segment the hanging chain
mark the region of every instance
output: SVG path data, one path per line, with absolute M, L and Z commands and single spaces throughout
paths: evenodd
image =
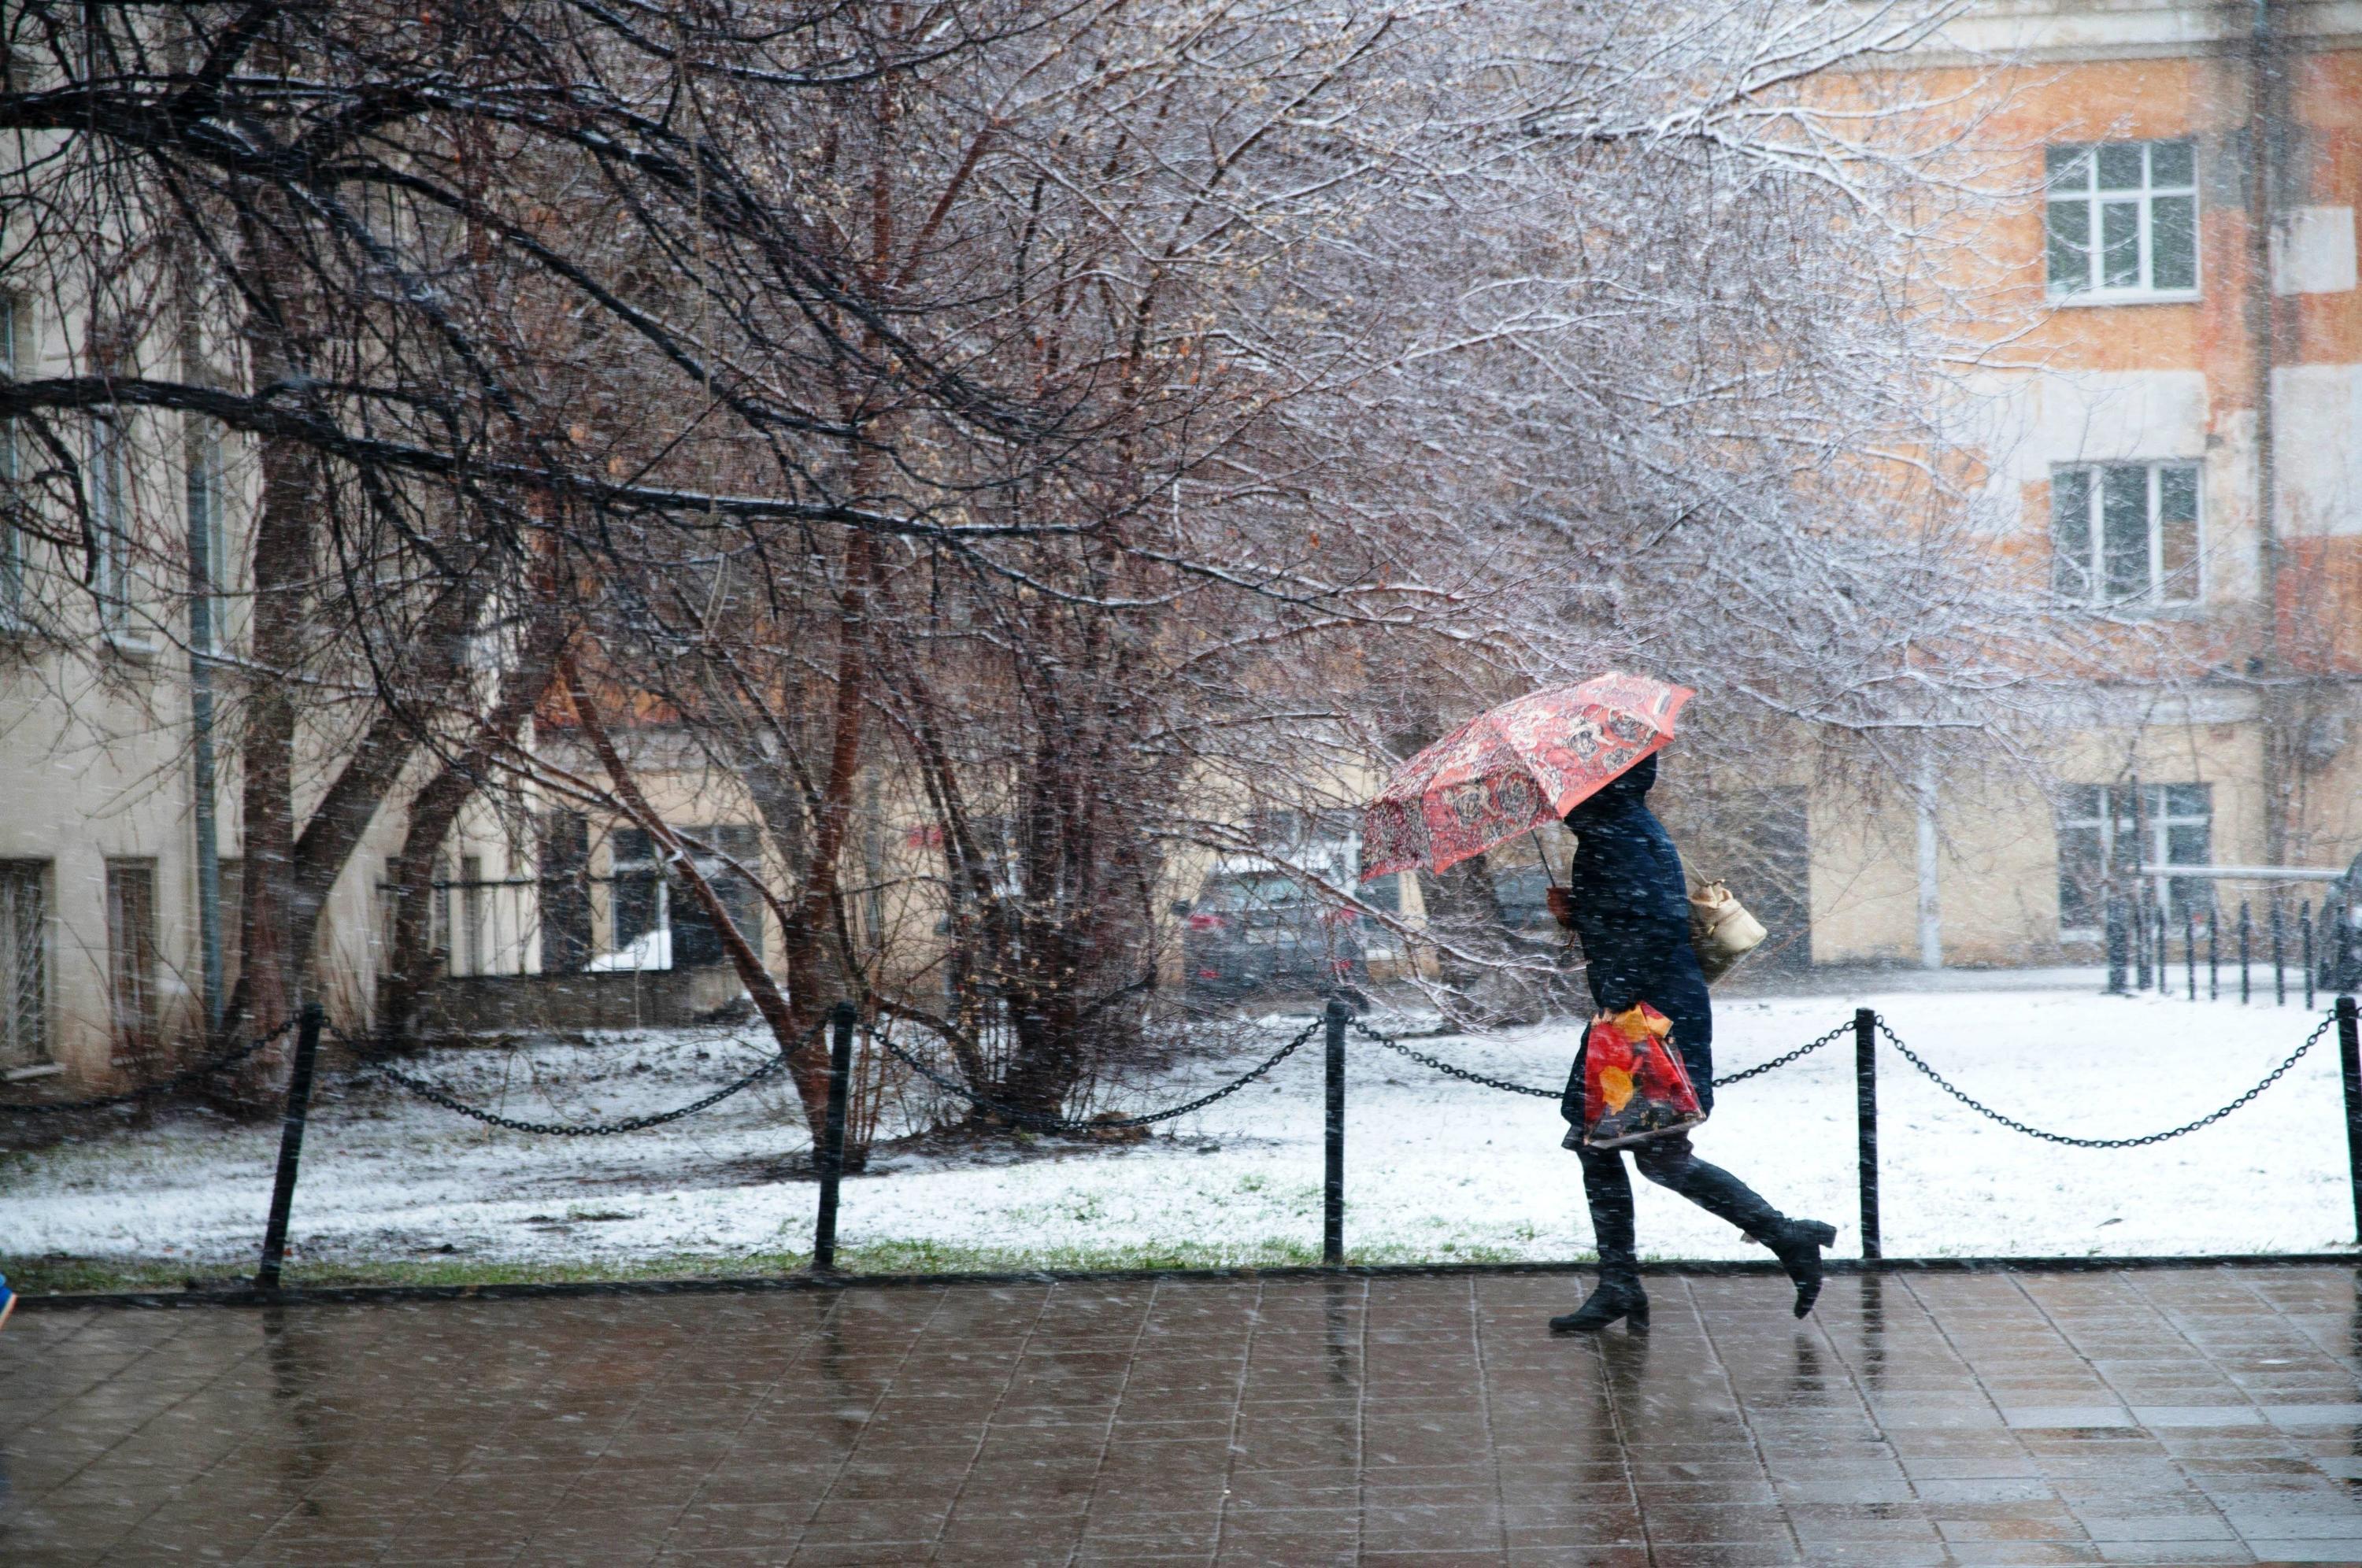
M 1895 1035 L 1881 1016 L 1876 1022 L 1879 1032 L 1917 1069 L 1961 1104 L 1985 1117 L 2017 1132 L 2063 1146 L 2090 1149 L 2120 1149 L 2142 1147 L 2176 1138 L 2213 1124 L 2251 1102 L 2293 1067 L 2323 1037 L 2335 1020 L 2333 1012 L 2286 1058 L 2257 1084 L 2233 1101 L 2203 1117 L 2170 1130 L 2136 1137 L 2115 1139 L 2082 1139 L 2045 1131 L 2025 1124 L 1976 1100 L 1944 1077 Z
M 1746 1070 L 1714 1079 L 1713 1086 L 1718 1088 L 1764 1074 L 1793 1063 L 1850 1033 L 1855 1026 L 1849 1021 L 1835 1028 L 1800 1047 Z
M 94 1110 L 170 1094 L 191 1083 L 225 1071 L 244 1062 L 291 1029 L 296 1021 L 292 1019 L 208 1062 L 181 1070 L 160 1080 L 116 1094 L 67 1102 L 0 1104 L 0 1114 L 36 1116 Z
M 1187 1103 L 1149 1114 L 1083 1121 L 1026 1110 L 980 1095 L 924 1064 L 884 1036 L 873 1036 L 889 1053 L 942 1089 L 1012 1123 L 1043 1131 L 1098 1132 L 1151 1126 L 1205 1108 L 1260 1079 L 1319 1032 L 1322 1021 L 1317 1019 L 1263 1062 L 1235 1080 Z
M 557 1136 L 607 1136 L 646 1130 L 692 1116 L 786 1069 L 794 1055 L 814 1040 L 828 1021 L 823 1018 L 793 1044 L 735 1080 L 694 1102 L 667 1111 L 606 1123 L 546 1123 L 502 1116 L 466 1103 L 439 1087 L 413 1077 L 389 1065 L 383 1058 L 365 1058 L 360 1071 L 379 1074 L 418 1098 L 488 1125 L 508 1131 Z M 360 1054 L 361 1043 L 337 1032 L 337 1039 Z
M 1351 1021 L 1354 1029 L 1365 1038 L 1394 1051 L 1432 1070 L 1455 1078 L 1502 1091 L 1554 1099 L 1562 1098 L 1562 1090 L 1531 1087 L 1473 1072 L 1417 1050 L 1392 1037 L 1373 1029 L 1357 1018 Z
M 1374 1031 L 1356 1018 L 1352 1026 L 1365 1037 L 1440 1074 L 1496 1089 L 1540 1098 L 1561 1099 L 1562 1090 L 1531 1087 L 1479 1074 L 1414 1049 L 1396 1039 Z M 1850 1023 L 1838 1027 L 1796 1049 L 1751 1068 L 1712 1081 L 1717 1088 L 1767 1073 L 1795 1061 L 1847 1034 L 1852 1027 Z

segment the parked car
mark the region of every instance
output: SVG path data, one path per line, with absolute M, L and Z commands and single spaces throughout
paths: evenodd
M 1208 878 L 1196 900 L 1183 906 L 1182 948 L 1184 991 L 1196 999 L 1230 999 L 1265 988 L 1316 993 L 1340 984 L 1357 994 L 1368 977 L 1357 912 L 1324 904 L 1296 878 L 1274 870 L 1218 871 Z
M 1557 944 L 1561 933 L 1547 906 L 1547 892 L 1554 878 L 1540 866 L 1518 866 L 1495 871 L 1493 881 L 1504 928 L 1516 935 L 1539 938 Z

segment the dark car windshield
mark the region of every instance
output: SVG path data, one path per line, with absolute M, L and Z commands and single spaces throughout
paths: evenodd
M 1295 878 L 1276 871 L 1223 874 L 1208 879 L 1197 903 L 1198 911 L 1210 912 L 1238 911 L 1253 909 L 1302 905 L 1310 901 L 1308 892 Z

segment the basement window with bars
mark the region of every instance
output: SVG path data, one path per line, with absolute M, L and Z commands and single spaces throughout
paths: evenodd
M 2194 142 L 2182 139 L 2054 145 L 2046 149 L 2046 227 L 2048 291 L 2054 299 L 2092 303 L 2194 299 L 2199 287 Z
M 2064 466 L 2052 470 L 2053 591 L 2063 599 L 2091 606 L 2167 606 L 2196 603 L 2202 595 L 2199 465 L 2184 462 L 2139 462 Z
M 2171 876 L 2173 866 L 2204 866 L 2212 863 L 2212 787 L 2204 783 L 2068 785 L 2058 797 L 2057 823 L 2060 939 L 2091 940 L 2103 935 L 2108 895 L 2128 896 L 2137 888 L 2164 907 L 2169 922 L 2179 925 L 2186 913 L 2202 917 L 2213 908 L 2213 883 L 2208 878 Z

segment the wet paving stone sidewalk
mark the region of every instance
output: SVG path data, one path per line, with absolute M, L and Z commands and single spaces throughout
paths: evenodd
M 1087 1283 L 153 1311 L 112 1309 L 20 1313 L 0 1340 L 0 1562 L 1016 1563 L 1541 1563 L 1593 1565 L 2362 1562 L 2362 1323 L 2351 1269 L 2205 1268 L 2087 1274 L 1898 1275 L 1834 1278 L 1815 1319 L 1797 1324 L 1775 1277 L 1652 1276 L 1653 1331 L 1553 1340 L 1542 1321 L 1577 1298 L 1580 1280 L 1547 1275 Z

